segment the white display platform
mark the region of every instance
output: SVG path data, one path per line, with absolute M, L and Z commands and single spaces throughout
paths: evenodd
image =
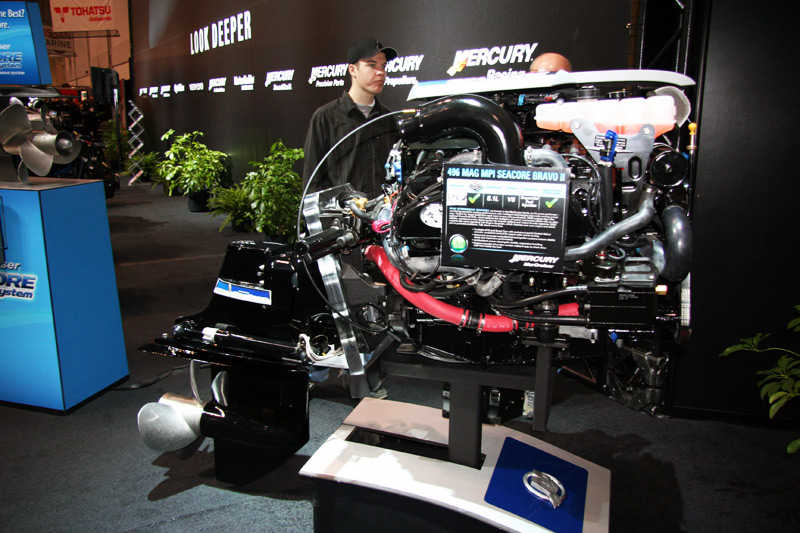
M 498 477 L 508 473 L 496 468 L 505 444 L 511 441 L 517 448 L 530 446 L 543 456 L 549 455 L 585 471 L 585 505 L 579 510 L 583 523 L 577 523 L 577 531 L 598 533 L 608 531 L 609 513 L 610 471 L 533 437 L 502 426 L 483 425 L 482 452 L 485 456 L 482 468 L 477 469 L 448 462 L 355 442 L 348 442 L 347 438 L 358 428 L 443 445 L 448 443 L 449 424 L 438 409 L 391 401 L 365 398 L 300 470 L 302 476 L 358 486 L 425 501 L 464 514 L 503 530 L 532 532 L 561 530 L 542 527 L 529 520 L 485 501 L 490 483 L 496 495 Z M 552 523 L 559 512 L 569 513 L 570 493 L 577 495 L 582 489 L 562 478 L 568 498 L 556 509 L 529 494 L 525 504 Z M 519 487 L 513 487 L 512 491 L 525 491 L 521 476 L 513 472 L 510 484 L 519 477 Z M 540 469 L 547 472 L 550 467 L 546 464 Z M 574 518 L 570 530 L 576 530 Z M 531 465 L 523 465 L 527 472 Z
M 686 87 L 695 85 L 694 80 L 682 74 L 668 71 L 643 69 L 626 69 L 622 70 L 586 71 L 571 72 L 561 71 L 553 73 L 527 73 L 511 76 L 491 78 L 484 77 L 458 78 L 417 82 L 412 87 L 407 98 L 408 101 L 423 98 L 430 98 L 455 95 L 490 92 L 513 91 L 535 89 L 547 89 L 561 86 L 631 82 L 635 82 Z

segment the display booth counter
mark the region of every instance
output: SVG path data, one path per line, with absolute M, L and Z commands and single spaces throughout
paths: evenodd
M 391 401 L 364 398 L 338 429 L 314 454 L 301 470 L 301 475 L 312 478 L 314 486 L 315 531 L 432 531 L 451 532 L 476 531 L 575 532 L 598 533 L 608 531 L 609 513 L 610 471 L 528 435 L 502 426 L 484 425 L 482 433 L 482 464 L 478 469 L 446 461 L 449 425 L 438 409 Z M 565 488 L 565 499 L 557 507 L 532 495 L 522 481 L 531 470 L 546 472 L 559 480 Z
M 75 180 L 31 177 L 28 184 L 0 182 L 0 211 L 3 247 L 0 259 L 0 401 L 65 412 L 128 376 L 128 370 L 111 245 L 103 181 Z

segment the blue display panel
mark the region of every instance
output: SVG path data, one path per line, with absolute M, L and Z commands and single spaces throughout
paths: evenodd
M 71 407 L 128 374 L 127 361 L 122 328 L 103 182 L 97 180 L 91 184 L 59 188 L 42 194 L 41 200 L 49 268 L 50 287 L 65 406 Z
M 493 474 L 485 495 L 485 501 L 541 526 L 554 531 L 580 533 L 583 529 L 588 481 L 588 470 L 508 436 L 504 443 Z M 552 475 L 562 483 L 566 490 L 566 497 L 559 507 L 553 508 L 551 504 L 535 497 L 524 487 L 523 476 L 531 470 L 538 470 Z
M 49 62 L 40 11 L 37 3 L 29 2 L 0 2 L 0 85 L 49 85 L 52 81 Z
M 63 411 L 71 408 L 127 376 L 128 372 L 103 186 L 101 181 L 31 178 L 33 185 L 7 184 L 0 186 L 0 195 L 3 199 L 7 258 L 0 265 L 0 401 L 4 401 Z
M 63 408 L 60 370 L 53 358 L 57 351 L 50 296 L 50 287 L 44 243 L 39 196 L 34 192 L 19 190 L 0 190 L 3 199 L 7 246 L 5 263 L 0 271 L 0 370 L 0 400 L 57 409 Z

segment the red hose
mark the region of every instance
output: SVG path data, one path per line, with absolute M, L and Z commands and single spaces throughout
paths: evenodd
M 400 284 L 400 273 L 389 261 L 384 250 L 378 246 L 372 245 L 367 247 L 365 254 L 367 258 L 376 264 L 393 287 L 409 302 L 428 314 L 460 327 L 465 327 L 470 320 L 477 324 L 477 330 L 491 332 L 508 332 L 517 330 L 520 325 L 518 321 L 504 316 L 496 315 L 477 314 L 469 310 L 453 306 L 443 302 L 425 293 L 417 293 L 409 291 Z M 559 306 L 559 316 L 578 316 L 578 303 L 570 303 Z M 524 323 L 524 327 L 528 328 L 533 327 L 534 323 Z

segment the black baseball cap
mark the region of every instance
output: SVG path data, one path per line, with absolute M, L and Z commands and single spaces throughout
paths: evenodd
M 357 41 L 350 46 L 347 55 L 347 60 L 350 65 L 356 63 L 360 60 L 370 58 L 381 52 L 385 53 L 387 61 L 391 61 L 398 56 L 397 52 L 394 48 L 388 47 L 384 47 L 382 43 L 372 38 L 366 38 Z

